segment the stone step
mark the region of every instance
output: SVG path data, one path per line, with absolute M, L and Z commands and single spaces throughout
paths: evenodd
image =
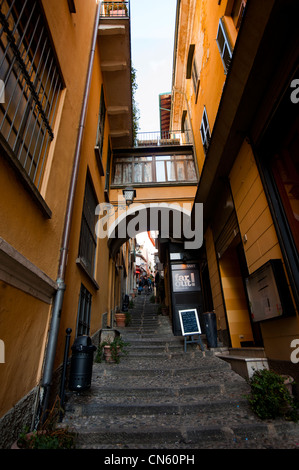
M 214 413 L 218 415 L 225 409 L 232 419 L 232 413 L 238 413 L 239 419 L 241 412 L 248 413 L 248 408 L 247 401 L 238 399 L 217 399 L 219 400 L 190 401 L 184 402 L 180 401 L 176 402 L 163 401 L 142 403 L 130 402 L 120 403 L 114 402 L 106 403 L 96 402 L 84 404 L 82 406 L 68 407 L 67 410 L 70 414 L 76 413 L 76 417 L 73 417 L 72 422 L 75 423 L 75 418 L 81 421 L 80 416 L 99 416 L 103 418 L 108 415 L 110 421 L 114 420 L 116 422 L 121 419 L 123 423 L 127 416 L 130 420 L 133 415 L 150 417 L 153 421 L 161 418 L 163 419 L 176 415 L 180 415 L 182 420 L 185 419 L 187 423 L 190 414 L 197 416 L 200 422 L 200 416 L 204 413 L 208 413 L 211 417 Z
M 168 402 L 188 402 L 206 398 L 211 399 L 218 399 L 224 396 L 231 398 L 235 398 L 240 396 L 249 392 L 249 387 L 247 383 L 243 382 L 229 383 L 229 385 L 219 382 L 215 383 L 180 386 L 173 386 L 169 387 L 165 386 L 156 387 L 150 386 L 145 387 L 127 386 L 129 387 L 108 384 L 101 387 L 100 391 L 92 386 L 90 390 L 77 396 L 75 401 L 76 407 L 86 403 L 87 400 L 96 398 L 95 402 L 106 403 L 112 403 L 135 402 L 137 398 L 139 403 L 147 403 Z
M 231 369 L 230 363 L 217 358 L 218 354 L 211 350 L 206 349 L 202 351 L 191 346 L 188 346 L 187 351 L 185 352 L 182 345 L 167 344 L 163 345 L 156 344 L 150 346 L 139 343 L 127 347 L 126 352 L 121 355 L 121 359 L 118 368 L 122 368 L 124 360 L 138 356 L 138 352 L 142 355 L 147 355 L 149 360 L 149 365 L 152 362 L 155 368 L 158 364 L 151 360 L 151 355 L 158 355 L 163 357 L 168 360 L 167 369 L 168 367 L 175 368 L 179 363 L 186 364 L 189 368 L 192 364 L 200 370 L 201 366 L 205 367 L 208 364 L 216 365 L 219 367 Z
M 130 343 L 130 347 L 138 346 L 149 347 L 155 347 L 153 346 L 164 347 L 168 346 L 175 347 L 183 347 L 183 343 L 182 341 L 169 338 L 165 337 L 152 337 L 140 336 L 136 337 L 136 336 L 123 335 L 122 337 L 125 342 L 129 342 Z
M 139 371 L 146 374 L 154 374 L 159 372 L 167 374 L 176 372 L 178 375 L 188 373 L 196 373 L 200 379 L 201 373 L 217 370 L 230 371 L 231 367 L 229 363 L 220 360 L 216 361 L 209 357 L 203 356 L 199 358 L 197 353 L 195 358 L 186 352 L 186 356 L 179 355 L 178 357 L 172 357 L 162 356 L 158 362 L 154 361 L 148 356 L 146 364 L 142 363 L 142 367 L 138 367 Z M 105 369 L 105 373 L 122 373 L 130 370 L 132 374 L 139 372 L 131 365 L 132 361 L 138 363 L 138 357 L 131 358 L 131 362 L 129 356 L 123 356 L 120 360 L 120 364 L 117 364 L 102 362 L 103 368 Z
M 259 448 L 259 445 L 273 446 L 274 440 L 283 441 L 285 435 L 292 436 L 299 443 L 298 426 L 281 420 L 263 422 L 254 415 L 249 406 L 245 396 L 249 391 L 249 386 L 245 379 L 233 371 L 230 363 L 216 356 L 228 350 L 222 347 L 202 350 L 193 344 L 189 345 L 185 354 L 183 337 L 174 337 L 168 317 L 156 315 L 156 307 L 147 303 L 148 299 L 144 296 L 140 296 L 132 312 L 132 324 L 125 328 L 117 328 L 125 341 L 129 342 L 128 355 L 122 356 L 119 364 L 101 362 L 93 364 L 91 389 L 79 393 L 66 391 L 66 412 L 61 427 L 67 426 L 78 433 L 78 447 L 84 449 L 176 449 L 231 448 Z
M 156 449 L 189 449 L 226 448 L 259 448 L 260 439 L 268 439 L 270 448 L 274 441 L 283 439 L 286 432 L 291 433 L 295 432 L 294 425 L 290 423 L 275 423 L 272 427 L 266 423 L 245 422 L 212 424 L 190 423 L 186 426 L 177 419 L 167 426 L 162 423 L 142 424 L 138 427 L 132 423 L 129 427 L 115 424 L 103 426 L 95 416 L 95 420 L 90 419 L 83 423 L 79 427 L 73 426 L 74 430 L 78 432 L 78 448 L 101 449 L 105 448 L 114 449 Z M 134 423 L 134 417 L 130 420 Z

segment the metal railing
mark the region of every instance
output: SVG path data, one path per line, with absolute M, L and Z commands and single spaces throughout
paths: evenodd
M 13 155 L 35 186 L 39 189 L 41 184 L 50 144 L 54 137 L 54 124 L 60 93 L 64 85 L 54 50 L 52 46 L 41 7 L 38 2 L 25 2 L 2 0 L 0 7 L 0 74 L 7 93 L 7 100 L 0 105 L 0 132 Z
M 150 132 L 141 132 L 137 133 L 136 144 L 137 147 L 162 146 L 186 145 L 192 144 L 191 135 L 191 131 L 187 130 L 185 132 L 179 131 L 166 131 L 160 132 L 162 131 Z
M 100 17 L 103 18 L 111 17 L 112 18 L 117 18 L 122 17 L 128 18 L 130 15 L 130 2 L 128 1 L 121 1 L 117 2 L 111 1 L 109 2 L 102 2 L 101 6 Z

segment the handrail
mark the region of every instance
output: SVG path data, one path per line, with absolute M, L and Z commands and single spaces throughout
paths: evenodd
M 185 145 L 192 144 L 191 137 L 191 131 L 187 130 L 186 129 L 183 133 L 180 129 L 180 131 L 171 131 L 139 132 L 137 133 L 136 142 L 137 147 L 159 146 L 178 145 Z
M 120 1 L 116 2 L 112 1 L 108 2 L 103 1 L 101 4 L 100 18 L 105 18 L 110 17 L 115 18 L 122 17 L 128 18 L 130 15 L 130 2 L 128 1 Z

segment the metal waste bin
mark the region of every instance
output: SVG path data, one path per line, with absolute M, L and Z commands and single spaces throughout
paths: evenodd
M 122 308 L 122 312 L 126 312 L 128 311 L 129 303 L 129 297 L 126 293 L 126 295 L 124 295 L 123 299 Z
M 215 312 L 205 312 L 203 314 L 207 344 L 209 348 L 216 348 L 217 346 L 217 331 L 216 316 Z
M 90 336 L 83 335 L 76 338 L 72 347 L 71 346 L 72 352 L 69 381 L 69 389 L 73 391 L 82 391 L 90 388 L 91 384 L 92 372 L 93 358 L 93 354 L 96 349 L 96 347 L 92 344 Z

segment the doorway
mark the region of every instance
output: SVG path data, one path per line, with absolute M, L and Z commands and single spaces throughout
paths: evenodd
M 227 318 L 231 339 L 231 344 L 233 348 L 263 346 L 259 324 L 254 324 L 251 319 L 248 297 L 245 286 L 245 279 L 248 275 L 248 270 L 244 250 L 239 236 L 237 236 L 234 241 L 222 255 L 219 261 L 219 266 L 221 278 L 224 299 L 226 308 Z

